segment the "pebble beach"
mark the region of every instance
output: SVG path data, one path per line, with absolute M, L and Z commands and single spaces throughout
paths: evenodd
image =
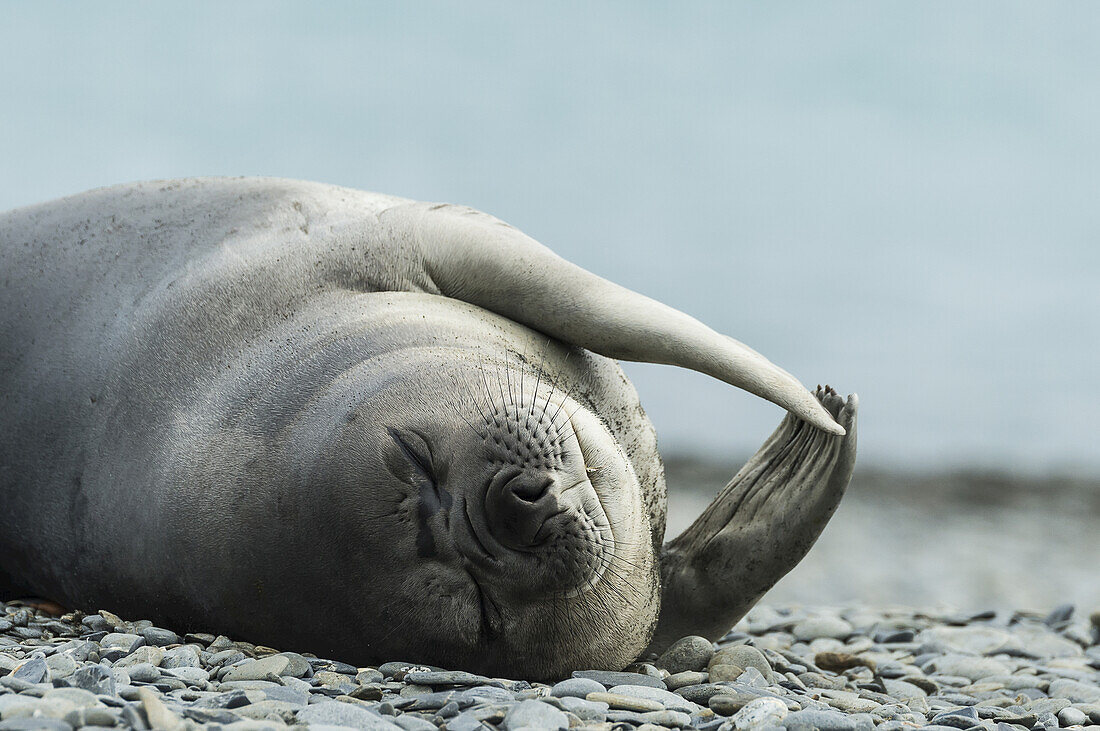
M 691 636 L 621 672 L 579 669 L 555 684 L 479 676 L 458 669 L 414 665 L 399 658 L 376 667 L 354 667 L 335 658 L 320 658 L 203 633 L 183 634 L 142 621 L 128 621 L 105 611 L 90 615 L 74 612 L 56 617 L 20 602 L 0 603 L 0 731 L 23 729 L 266 729 L 293 726 L 317 728 L 458 731 L 585 728 L 623 731 L 771 729 L 838 731 L 897 731 L 908 728 L 1012 730 L 1069 728 L 1100 730 L 1100 613 L 1086 615 L 1064 605 L 1045 615 L 1025 612 L 942 613 L 904 609 L 757 607 L 718 643 Z

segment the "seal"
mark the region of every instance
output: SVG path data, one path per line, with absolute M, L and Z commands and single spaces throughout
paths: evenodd
M 845 491 L 854 464 L 856 399 L 822 388 L 814 392 L 746 346 L 665 305 L 596 277 L 491 216 L 472 210 L 305 182 L 243 178 L 150 182 L 98 190 L 0 215 L 0 434 L 0 594 L 28 592 L 74 607 L 109 609 L 179 628 L 213 630 L 365 664 L 396 658 L 498 674 L 553 679 L 576 667 L 621 668 L 644 652 L 690 632 L 718 637 L 809 550 Z M 790 412 L 776 432 L 683 536 L 664 544 L 666 490 L 654 431 L 615 358 L 693 368 L 772 401 Z

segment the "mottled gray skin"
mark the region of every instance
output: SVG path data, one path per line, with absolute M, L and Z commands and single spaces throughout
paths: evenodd
M 693 630 L 719 634 L 810 547 L 841 495 L 854 459 L 854 404 L 807 397 L 793 379 L 750 350 L 665 307 L 592 276 L 485 214 L 316 184 L 270 179 L 200 179 L 119 186 L 0 214 L 0 595 L 27 591 L 78 608 L 105 608 L 183 628 L 212 630 L 364 663 L 398 658 L 504 674 L 555 677 L 575 667 L 622 667 L 648 646 Z M 664 549 L 665 487 L 654 433 L 634 390 L 611 357 L 673 363 L 705 371 L 797 411 L 774 438 L 799 444 L 769 459 L 795 494 L 825 496 L 785 534 L 750 546 L 726 535 L 739 520 L 721 497 L 685 535 Z M 780 562 L 737 554 L 774 545 L 786 551 Z M 716 583 L 726 587 L 713 602 L 696 596 Z M 744 591 L 731 590 L 746 563 Z M 792 514 L 781 497 L 770 510 Z

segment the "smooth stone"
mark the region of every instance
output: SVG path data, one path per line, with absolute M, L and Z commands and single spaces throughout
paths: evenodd
M 375 683 L 379 683 L 383 681 L 385 676 L 378 670 L 371 668 L 367 668 L 357 672 L 353 668 L 354 679 L 356 683 L 360 684 Z
M 280 718 L 292 717 L 295 712 L 302 710 L 305 704 L 293 703 L 276 700 L 264 700 L 237 708 L 233 712 L 243 717 L 258 720 L 268 719 L 273 715 Z
M 1056 714 L 1061 710 L 1071 705 L 1071 701 L 1066 698 L 1051 698 L 1043 697 L 1026 704 L 1027 711 L 1034 714 L 1042 714 L 1047 713 Z
M 195 645 L 189 644 L 164 650 L 163 658 L 159 665 L 164 668 L 176 668 L 188 666 L 193 667 L 202 667 L 202 663 L 198 648 Z
M 252 691 L 254 690 L 265 691 L 270 688 L 277 687 L 281 684 L 276 682 L 261 680 L 253 680 L 251 681 L 240 681 L 224 682 L 218 683 L 214 690 L 219 693 L 230 692 L 236 690 Z
M 771 726 L 778 725 L 788 714 L 788 710 L 785 704 L 777 699 L 769 698 L 759 698 L 750 702 L 735 713 L 732 719 L 735 728 L 740 730 L 749 729 L 761 726 Z
M 103 648 L 116 649 L 120 650 L 127 654 L 131 653 L 139 647 L 145 644 L 144 638 L 138 634 L 113 632 L 108 634 L 102 638 L 99 643 Z
M 127 668 L 141 664 L 149 664 L 155 667 L 160 665 L 164 660 L 166 651 L 162 648 L 146 645 L 136 649 L 135 651 L 114 663 L 114 667 L 119 668 Z
M 723 665 L 733 665 L 743 669 L 756 668 L 764 678 L 770 680 L 772 676 L 773 668 L 764 655 L 759 649 L 748 645 L 735 645 L 725 647 L 716 652 L 709 662 L 708 669 Z
M 69 677 L 73 673 L 80 668 L 80 663 L 67 653 L 56 653 L 44 659 L 49 670 L 49 675 L 51 679 L 56 679 Z
M 976 682 L 985 677 L 996 675 L 1007 675 L 1011 672 L 1008 666 L 1002 662 L 992 658 L 961 655 L 944 655 L 933 660 L 926 665 L 926 672 L 929 667 L 937 674 L 960 676 Z
M 795 624 L 792 631 L 796 639 L 807 642 L 820 638 L 844 639 L 853 633 L 853 628 L 850 623 L 838 617 L 820 616 L 806 619 Z
M 687 686 L 677 689 L 676 693 L 690 701 L 700 704 L 708 704 L 713 697 L 720 695 L 727 695 L 740 693 L 741 689 L 729 684 L 706 683 L 706 684 Z M 750 692 L 751 698 L 757 697 L 761 694 L 754 692 Z
M 75 709 L 64 716 L 64 720 L 75 728 L 91 726 L 108 727 L 114 727 L 118 721 L 119 713 L 103 707 L 88 707 Z
M 217 709 L 233 709 L 251 703 L 252 701 L 249 691 L 241 690 L 234 690 L 229 692 L 217 693 L 203 698 L 196 702 L 196 704 L 206 708 Z
M 312 704 L 296 712 L 296 716 L 299 722 L 309 724 L 310 726 L 319 725 L 341 726 L 369 731 L 377 730 L 379 731 L 400 729 L 401 727 L 361 707 L 347 703 L 335 701 Z
M 89 691 L 95 694 L 113 695 L 116 691 L 116 681 L 111 669 L 99 664 L 91 664 L 82 667 L 71 675 L 67 680 L 71 686 Z
M 1076 703 L 1100 703 L 1100 689 L 1097 685 L 1085 683 L 1069 679 L 1060 678 L 1049 682 L 1048 695 L 1052 697 L 1065 698 Z
M 186 718 L 197 722 L 201 724 L 221 724 L 225 725 L 239 723 L 243 723 L 240 716 L 232 712 L 222 709 L 199 707 L 193 706 L 182 709 L 182 715 Z
M 24 680 L 8 675 L 0 678 L 0 685 L 17 693 L 26 693 L 35 689 L 37 685 Z
M 12 678 L 30 683 L 38 683 L 46 681 L 49 675 L 48 671 L 48 667 L 45 661 L 42 657 L 33 657 L 17 666 L 10 674 Z
M 736 681 L 744 672 L 744 668 L 736 665 L 726 664 L 720 664 L 718 665 L 712 665 L 708 670 L 708 679 L 710 683 L 729 682 Z
M 613 694 L 636 697 L 659 703 L 664 708 L 689 713 L 693 713 L 702 710 L 702 706 L 686 699 L 682 696 L 666 690 L 644 686 L 630 685 L 612 686 L 607 692 Z
M 503 719 L 503 727 L 509 731 L 516 731 L 523 728 L 548 729 L 557 731 L 567 729 L 569 725 L 568 717 L 560 710 L 547 703 L 537 700 L 525 700 L 510 708 Z
M 819 668 L 836 673 L 841 673 L 846 670 L 862 666 L 868 667 L 873 670 L 876 666 L 873 662 L 860 655 L 841 651 L 816 652 L 814 662 Z
M 1059 711 L 1056 715 L 1062 727 L 1084 725 L 1090 721 L 1089 716 L 1077 708 L 1068 707 Z
M 602 722 L 609 710 L 609 706 L 607 703 L 591 701 L 575 696 L 564 696 L 560 698 L 562 709 L 574 714 L 583 721 L 593 721 Z
M 82 708 L 99 705 L 98 701 L 95 694 L 83 689 L 82 688 L 56 688 L 45 693 L 42 697 L 44 701 L 51 702 L 62 702 L 71 705 L 76 708 Z
M 153 626 L 143 629 L 140 633 L 148 645 L 161 647 L 180 643 L 181 639 L 177 633 L 168 630 Z
M 436 731 L 437 728 L 435 724 L 417 716 L 410 714 L 406 714 L 401 716 L 396 717 L 393 722 L 399 727 L 408 731 Z M 317 727 L 316 723 L 310 727 L 316 729 Z M 460 714 L 460 717 L 464 714 Z
M 809 709 L 788 714 L 781 722 L 782 726 L 790 731 L 856 731 L 859 727 L 855 721 L 850 720 L 848 716 L 838 711 Z
M 125 670 L 132 681 L 150 683 L 154 682 L 160 677 L 161 673 L 159 669 L 150 663 L 139 663 L 125 668 Z
M 644 723 L 642 719 L 644 714 L 640 712 L 624 710 L 610 710 L 607 715 L 606 721 L 609 725 L 614 724 L 618 725 L 625 724 L 630 724 L 636 726 Z M 612 729 L 617 728 L 612 725 Z
M 485 703 L 508 704 L 516 700 L 515 693 L 496 686 L 476 686 L 457 691 L 455 698 L 461 703 L 469 702 L 472 703 Z
M 183 719 L 165 706 L 161 700 L 153 691 L 146 687 L 138 688 L 138 695 L 150 727 L 154 729 L 169 731 L 185 731 L 186 725 Z
M 758 688 L 767 688 L 770 684 L 769 680 L 755 667 L 750 667 L 746 669 L 737 677 L 736 682 Z
M 463 671 L 413 671 L 406 674 L 404 681 L 428 686 L 447 685 L 482 685 L 491 682 L 491 678 Z
M 280 675 L 296 678 L 302 678 L 310 675 L 313 671 L 312 667 L 308 659 L 298 653 L 290 652 L 281 652 L 271 657 L 281 657 L 288 660 L 288 665 Z
M 887 695 L 900 700 L 908 700 L 916 698 L 924 699 L 928 695 L 926 691 L 915 684 L 902 680 L 884 679 L 883 682 Z
M 1092 723 L 1100 725 L 1100 704 L 1077 704 L 1078 709 L 1087 714 Z
M 403 673 L 412 670 L 426 671 L 437 670 L 444 670 L 441 668 L 432 667 L 413 663 L 393 661 L 381 665 L 376 669 L 386 677 L 393 677 L 399 672 Z
M 551 688 L 550 693 L 551 697 L 573 697 L 582 699 L 586 698 L 589 693 L 598 692 L 604 692 L 606 689 L 602 684 L 592 679 L 580 677 L 575 677 L 564 680 L 557 683 Z
M 1018 648 L 1019 644 L 1011 633 L 999 628 L 976 625 L 959 627 L 938 626 L 925 629 L 918 635 L 918 641 L 924 645 L 937 647 L 939 652 L 968 653 L 978 655 L 988 655 L 1007 648 Z
M 489 728 L 479 719 L 469 713 L 461 713 L 447 719 L 446 724 L 447 731 L 476 731 Z M 434 724 L 430 724 L 431 728 L 435 729 Z M 424 730 L 427 731 L 427 726 Z
M 460 708 L 465 708 L 477 702 L 477 697 L 451 690 L 451 691 L 432 692 L 412 697 L 412 702 L 406 710 L 420 711 L 425 710 L 437 711 L 452 702 L 457 702 Z
M 664 679 L 664 681 L 668 689 L 674 691 L 687 686 L 704 684 L 708 682 L 709 676 L 707 672 L 697 671 L 685 671 L 670 676 Z
M 73 727 L 68 723 L 61 719 L 39 716 L 31 718 L 15 718 L 8 720 L 0 721 L 0 731 L 72 731 Z
M 654 711 L 641 714 L 641 718 L 644 722 L 643 726 L 638 727 L 640 731 L 648 724 L 655 728 L 665 727 L 666 728 L 683 728 L 691 726 L 691 717 L 689 714 L 673 710 L 665 710 L 663 711 Z
M 209 673 L 201 667 L 192 667 L 187 666 L 176 668 L 169 668 L 164 670 L 164 674 L 180 679 L 189 684 L 201 684 L 206 682 L 209 678 Z
M 288 686 L 280 686 L 261 691 L 267 700 L 276 701 L 292 704 L 300 707 L 308 704 L 310 700 L 310 694 L 308 690 L 300 689 Z
M 700 672 L 707 667 L 715 653 L 713 643 L 709 640 L 700 636 L 686 636 L 676 641 L 666 649 L 656 662 L 657 667 L 665 669 L 672 675 L 687 671 Z
M 357 687 L 358 683 L 347 675 L 326 670 L 321 670 L 313 672 L 312 681 L 319 685 L 337 687 L 349 686 L 352 688 Z M 379 678 L 374 681 L 365 681 L 375 683 L 382 680 L 379 673 Z
M 266 680 L 272 682 L 278 682 L 280 675 L 287 671 L 290 665 L 290 661 L 287 657 L 279 655 L 272 655 L 264 658 L 248 660 L 238 665 L 232 666 L 222 679 L 223 682 Z
M 610 671 L 592 670 L 581 670 L 572 672 L 573 678 L 585 678 L 594 680 L 606 687 L 611 687 L 619 685 L 630 685 L 645 686 L 663 689 L 667 689 L 663 680 L 641 674 Z
M 666 708 L 661 702 L 633 695 L 622 694 L 613 692 L 594 692 L 585 697 L 588 701 L 605 703 L 612 709 L 639 712 L 660 711 Z

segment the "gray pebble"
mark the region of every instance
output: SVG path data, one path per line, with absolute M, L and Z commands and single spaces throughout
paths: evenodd
M 706 669 L 714 653 L 714 647 L 710 640 L 700 636 L 687 636 L 678 640 L 668 647 L 656 662 L 657 666 L 666 670 L 671 674 L 687 671 L 701 671 Z
M 320 725 L 343 726 L 355 729 L 386 731 L 401 728 L 392 722 L 370 712 L 363 708 L 346 703 L 336 702 L 325 702 L 310 705 L 296 713 L 299 722 L 311 725 Z
M 431 686 L 448 685 L 481 685 L 491 682 L 489 678 L 471 673 L 460 671 L 415 671 L 406 673 L 405 680 L 408 682 Z
M 577 716 L 581 721 L 591 721 L 602 722 L 608 713 L 609 707 L 606 703 L 594 701 L 589 701 L 582 698 L 571 696 L 565 696 L 560 698 L 562 708 Z
M 632 685 L 645 686 L 662 689 L 667 689 L 665 684 L 662 680 L 643 674 L 595 670 L 582 670 L 571 673 L 574 678 L 585 678 L 593 680 L 607 687 L 618 685 Z
M 531 728 L 557 730 L 563 730 L 569 728 L 569 722 L 565 713 L 544 702 L 537 700 L 525 700 L 512 707 L 507 713 L 503 721 L 503 727 L 509 731 L 516 731 L 522 728 Z
M 71 686 L 83 689 L 96 694 L 113 695 L 116 691 L 116 682 L 111 669 L 99 664 L 87 664 L 74 673 L 67 679 Z
M 581 677 L 575 677 L 558 682 L 551 688 L 550 695 L 554 697 L 568 697 L 585 698 L 589 693 L 596 692 L 602 692 L 606 690 L 605 686 L 593 679 Z
M 702 710 L 701 706 L 677 694 L 663 689 L 633 685 L 620 685 L 611 687 L 607 692 L 614 694 L 646 699 L 658 702 L 667 709 L 689 713 L 693 713 Z
M 42 657 L 34 657 L 22 663 L 10 674 L 12 678 L 34 684 L 48 680 L 48 667 L 45 661 Z
M 162 647 L 168 645 L 180 643 L 181 639 L 178 634 L 169 630 L 151 626 L 142 630 L 140 634 L 149 645 Z
M 790 731 L 857 731 L 858 725 L 844 714 L 838 711 L 816 710 L 802 710 L 787 715 L 782 721 L 782 726 Z
M 138 634 L 113 632 L 104 636 L 100 643 L 101 647 L 120 650 L 125 654 L 129 654 L 145 643 L 144 638 Z

